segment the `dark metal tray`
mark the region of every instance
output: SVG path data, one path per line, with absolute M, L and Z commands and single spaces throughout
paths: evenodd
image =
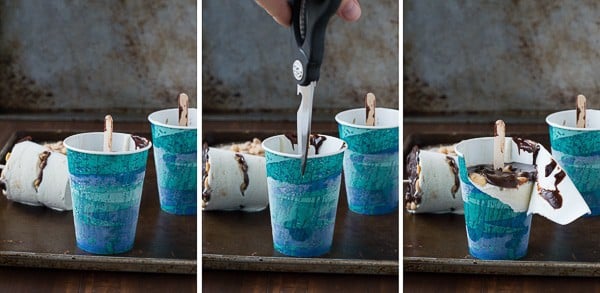
M 398 274 L 399 266 L 399 213 L 395 212 L 387 215 L 375 216 L 367 216 L 354 213 L 348 209 L 343 181 L 342 183 L 331 252 L 316 258 L 299 258 L 284 256 L 273 249 L 269 209 L 254 213 L 210 211 L 202 213 L 202 239 L 203 269 L 252 270 L 263 271 L 310 272 L 366 274 Z M 239 131 L 222 133 L 208 130 L 203 131 L 204 139 L 209 145 L 250 140 L 255 137 L 262 139 L 276 134 L 276 130 L 253 131 L 252 133 Z M 337 133 L 325 133 L 333 136 Z
M 522 259 L 514 261 L 486 261 L 476 259 L 469 255 L 464 220 L 464 216 L 449 214 L 413 214 L 403 211 L 403 262 L 404 272 L 429 272 L 495 274 L 555 276 L 600 276 L 600 237 L 594 237 L 600 230 L 600 217 L 584 217 L 564 226 L 552 222 L 539 215 L 533 217 L 527 256 Z M 463 139 L 483 135 L 430 133 L 430 134 L 413 134 L 405 138 L 404 145 L 405 158 L 408 151 L 415 145 L 425 146 L 459 142 Z M 540 142 L 550 151 L 548 133 L 518 133 L 513 135 Z
M 148 159 L 135 241 L 131 252 L 111 256 L 93 255 L 81 250 L 76 246 L 72 211 L 59 212 L 43 207 L 29 206 L 7 200 L 4 196 L 0 196 L 0 265 L 49 268 L 118 271 L 196 274 L 197 270 L 197 233 L 196 216 L 177 216 L 161 211 L 159 204 L 154 161 L 151 149 Z M 20 138 L 30 135 L 35 142 L 41 142 L 62 140 L 73 133 L 59 131 L 18 131 L 12 134 L 8 140 L 2 144 L 0 151 L 0 164 L 5 164 L 5 155 Z M 139 133 L 139 134 L 150 139 L 150 133 Z

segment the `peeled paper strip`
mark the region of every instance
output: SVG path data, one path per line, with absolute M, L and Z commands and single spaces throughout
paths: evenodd
M 406 196 L 406 207 L 408 212 L 413 213 L 451 213 L 464 214 L 463 205 L 462 194 L 458 177 L 458 167 L 455 154 L 446 154 L 441 152 L 437 149 L 424 149 L 420 150 L 414 149 L 415 154 L 411 154 L 410 160 L 416 160 L 416 162 L 408 162 L 407 166 L 414 166 L 415 170 L 409 170 L 409 173 L 416 173 L 409 177 L 416 176 L 414 183 L 409 181 L 411 185 L 408 189 Z
M 29 141 L 26 141 L 15 144 L 13 148 L 10 156 L 2 173 L 1 180 L 5 182 L 6 189 L 4 193 L 9 200 L 33 206 L 39 206 L 43 205 L 58 211 L 72 210 L 71 194 L 70 189 L 68 169 L 66 156 L 61 153 L 52 151 L 38 144 Z M 40 153 L 43 157 L 47 157 L 45 166 L 40 169 Z
M 203 149 L 203 161 L 204 165 L 203 172 L 203 210 L 207 211 L 214 210 L 240 210 L 250 212 L 260 211 L 266 208 L 268 203 L 265 157 L 239 153 L 212 147 Z
M 488 184 L 482 187 L 469 179 L 476 188 L 508 205 L 516 212 L 526 211 L 530 214 L 535 213 L 543 216 L 554 222 L 563 225 L 567 224 L 587 213 L 592 213 L 571 180 L 549 153 L 541 144 L 532 141 L 528 141 L 539 148 L 537 152 L 530 152 L 520 148 L 512 138 L 506 136 L 504 162 L 517 162 L 536 165 L 537 173 L 536 183 L 524 184 L 517 189 L 507 188 L 502 188 Z M 456 149 L 458 156 L 463 156 L 467 167 L 482 164 L 490 164 L 492 160 L 493 138 L 472 138 L 473 143 L 459 144 Z M 552 194 L 555 190 L 556 198 L 549 198 L 547 194 Z M 562 171 L 562 175 L 555 175 Z M 467 171 L 461 169 L 461 173 Z

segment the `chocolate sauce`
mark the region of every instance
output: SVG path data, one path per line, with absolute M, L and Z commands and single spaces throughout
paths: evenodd
M 32 139 L 32 137 L 30 136 L 26 136 L 22 138 L 17 141 L 16 142 L 15 144 L 26 141 L 31 141 Z
M 51 151 L 46 150 L 39 154 L 39 161 L 38 163 L 39 169 L 37 178 L 34 180 L 33 184 L 34 188 L 37 192 L 40 185 L 43 179 L 43 171 L 47 164 L 48 159 L 51 154 Z
M 292 146 L 292 150 L 294 150 L 294 145 L 298 143 L 297 135 L 293 133 L 285 133 L 284 135 L 290 142 Z
M 149 142 L 146 138 L 134 135 L 130 135 L 133 140 L 135 145 L 135 149 L 141 149 L 147 146 L 148 146 Z
M 531 140 L 521 138 L 517 137 L 513 137 L 512 140 L 517 144 L 519 155 L 522 150 L 533 154 L 533 160 L 532 164 L 536 165 L 535 164 L 540 148 L 539 144 Z
M 327 138 L 324 136 L 317 134 L 311 134 L 309 138 L 309 145 L 312 145 L 315 149 L 315 154 L 319 154 L 319 150 L 323 143 Z M 284 135 L 290 142 L 292 146 L 292 150 L 294 150 L 294 145 L 298 145 L 298 139 L 296 134 L 292 133 L 285 133 Z
M 554 185 L 555 189 L 551 190 L 543 188 L 539 188 L 539 194 L 555 209 L 562 208 L 562 196 L 558 187 L 558 186 L 566 176 L 565 170 L 561 170 L 554 175 L 555 180 Z M 552 160 L 549 164 L 545 166 L 545 177 L 549 176 L 557 166 L 556 161 Z
M 455 195 L 458 190 L 460 186 L 460 184 L 458 172 L 458 166 L 457 166 L 455 161 L 452 157 L 448 156 L 446 156 L 446 161 L 448 164 L 454 176 L 454 184 L 451 189 L 452 197 L 455 198 L 457 197 Z
M 418 205 L 421 201 L 421 194 L 418 193 L 416 189 L 416 182 L 418 179 L 418 174 L 417 170 L 418 166 L 419 148 L 416 144 L 409 154 L 406 159 L 406 169 L 408 176 L 408 180 L 409 182 L 407 190 L 405 193 L 405 198 L 406 202 L 410 203 L 414 202 Z
M 209 148 L 207 143 L 203 141 L 202 148 L 202 199 L 205 203 L 206 202 L 210 201 L 211 195 L 211 190 L 210 188 L 205 182 L 208 176 L 208 171 L 206 167 L 208 163 L 209 159 Z
M 552 160 L 549 164 L 545 166 L 545 177 L 551 176 L 550 175 L 557 165 L 556 161 Z
M 240 190 L 243 197 L 245 194 L 245 192 L 249 184 L 248 167 L 248 166 L 245 159 L 243 155 L 236 153 L 235 155 L 235 159 L 238 163 L 241 171 L 242 171 L 243 175 L 243 182 L 240 186 Z
M 506 164 L 509 166 L 510 172 L 504 172 L 501 170 L 494 170 L 493 165 L 489 164 L 485 164 L 468 167 L 468 174 L 477 173 L 485 177 L 487 183 L 503 188 L 517 188 L 520 182 L 518 178 L 521 177 L 525 177 L 529 181 L 535 181 L 537 177 L 537 171 L 534 165 L 515 162 Z

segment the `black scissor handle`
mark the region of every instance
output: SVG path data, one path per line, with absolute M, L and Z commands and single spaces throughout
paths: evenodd
M 292 66 L 294 77 L 299 85 L 305 86 L 319 79 L 319 73 L 324 53 L 324 39 L 327 25 L 330 18 L 337 10 L 342 0 L 292 0 L 292 28 L 297 48 L 294 61 Z

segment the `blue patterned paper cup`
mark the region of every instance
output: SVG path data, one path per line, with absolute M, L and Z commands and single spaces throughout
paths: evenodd
M 190 121 L 189 126 L 178 126 L 179 108 L 156 111 L 148 116 L 151 126 L 154 156 L 161 209 L 166 212 L 179 215 L 197 215 L 197 110 L 190 107 L 188 115 Z
M 395 109 L 376 108 L 376 126 L 365 126 L 365 108 L 359 108 L 345 111 L 337 114 L 335 118 L 338 123 L 339 135 L 348 145 L 348 149 L 344 155 L 343 167 L 345 184 L 349 209 L 354 212 L 367 215 L 377 215 L 390 213 L 398 209 L 399 195 L 399 111 Z
M 590 109 L 586 111 L 586 128 L 576 128 L 576 110 L 570 110 L 553 113 L 546 117 L 546 121 L 549 126 L 549 132 L 552 155 L 564 169 L 582 195 L 589 207 L 593 216 L 600 214 L 600 110 L 592 110 Z
M 113 133 L 113 152 L 103 152 L 103 133 L 98 132 L 73 135 L 63 141 L 67 149 L 67 158 L 73 206 L 73 213 L 77 246 L 85 251 L 96 254 L 116 254 L 128 251 L 133 247 L 145 173 L 148 151 L 151 146 L 150 142 L 144 138 L 145 144 L 138 149 L 135 142 L 130 134 Z
M 492 164 L 493 156 L 493 137 L 485 137 L 466 140 L 459 143 L 455 148 L 458 158 L 460 183 L 464 204 L 464 212 L 469 251 L 473 257 L 488 260 L 512 260 L 524 257 L 527 252 L 532 216 L 527 214 L 527 209 L 521 210 L 515 210 L 510 206 L 476 187 L 469 178 L 468 167 L 480 164 Z M 525 198 L 520 194 L 527 206 L 531 189 L 524 189 Z M 490 158 L 484 162 L 478 158 Z M 530 164 L 532 162 L 521 162 Z
M 301 162 L 300 157 L 297 153 L 297 145 L 293 144 L 286 136 L 280 135 L 268 138 L 262 142 L 265 152 L 268 190 L 274 248 L 279 252 L 286 255 L 301 257 L 313 257 L 327 253 L 331 248 L 341 181 L 343 153 L 346 149 L 346 145 L 342 140 L 329 136 L 319 136 L 324 138 L 317 155 L 311 146 L 307 160 L 305 173 L 301 174 Z

